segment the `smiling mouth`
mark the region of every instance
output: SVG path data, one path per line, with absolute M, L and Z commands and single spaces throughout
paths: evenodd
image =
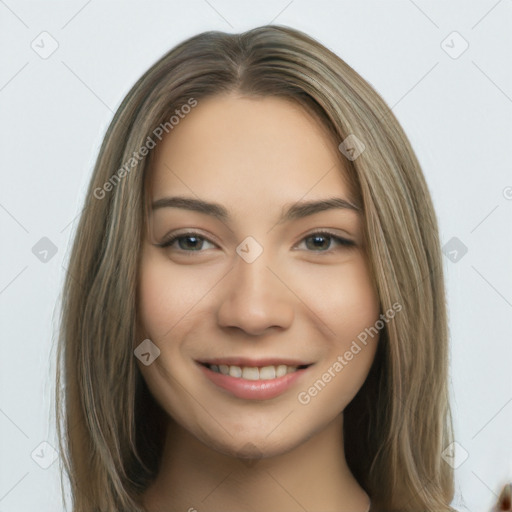
M 199 363 L 215 373 L 242 379 L 255 381 L 260 380 L 269 380 L 285 376 L 286 375 L 309 367 L 312 364 L 306 364 L 297 366 L 293 366 L 284 364 L 276 365 L 270 365 L 261 367 L 249 366 L 243 366 L 220 364 Z

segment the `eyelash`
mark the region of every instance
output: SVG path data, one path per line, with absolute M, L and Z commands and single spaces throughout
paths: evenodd
M 171 235 L 165 239 L 160 243 L 155 245 L 161 248 L 169 248 L 176 241 L 182 238 L 192 237 L 203 240 L 215 245 L 215 244 L 205 237 L 196 232 L 187 232 L 185 233 L 180 233 L 176 235 Z M 328 231 L 317 231 L 306 236 L 300 241 L 302 242 L 307 239 L 320 235 L 334 240 L 339 243 L 340 246 L 350 248 L 356 245 L 353 241 L 340 237 Z M 188 250 L 178 249 L 179 252 L 186 253 L 199 253 L 205 251 L 199 250 Z M 320 253 L 331 253 L 333 249 L 326 249 L 328 250 L 314 251 L 309 251 L 307 252 Z

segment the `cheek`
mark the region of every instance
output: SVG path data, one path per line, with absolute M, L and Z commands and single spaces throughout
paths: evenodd
M 371 279 L 367 263 L 361 255 L 356 255 L 353 259 L 342 265 L 335 271 L 331 268 L 322 268 L 314 275 L 308 274 L 301 278 L 304 286 L 305 301 L 324 323 L 326 327 L 326 336 L 343 345 L 347 339 L 355 337 L 367 327 L 374 324 L 379 317 L 380 308 L 378 295 L 375 286 Z
M 194 316 L 196 307 L 209 288 L 207 280 L 197 279 L 197 273 L 193 276 L 193 266 L 178 268 L 164 256 L 150 251 L 143 252 L 141 263 L 139 281 L 138 305 L 139 319 L 147 336 L 160 340 L 172 329 L 182 330 Z
M 327 277 L 317 280 L 316 293 L 310 296 L 312 308 L 328 328 L 327 337 L 331 342 L 325 344 L 325 350 L 318 366 L 312 374 L 306 388 L 300 390 L 305 393 L 304 400 L 299 400 L 304 406 L 306 401 L 315 402 L 319 410 L 333 411 L 344 408 L 352 399 L 365 381 L 374 359 L 379 338 L 373 328 L 379 319 L 380 307 L 378 294 L 372 281 L 367 263 L 363 258 L 356 258 L 340 270 L 338 279 L 333 279 L 332 272 Z

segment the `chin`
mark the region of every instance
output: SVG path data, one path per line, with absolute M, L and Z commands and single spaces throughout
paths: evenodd
M 292 450 L 307 440 L 308 436 L 292 436 L 291 433 L 283 431 L 279 433 L 272 431 L 271 427 L 263 433 L 254 431 L 254 427 L 230 436 L 224 432 L 220 438 L 211 436 L 212 430 L 207 433 L 203 432 L 197 438 L 205 445 L 209 448 L 226 456 L 246 460 L 264 459 L 282 455 Z M 273 433 L 269 437 L 268 432 Z

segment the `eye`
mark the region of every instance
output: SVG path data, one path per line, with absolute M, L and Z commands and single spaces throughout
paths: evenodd
M 202 248 L 205 241 L 213 245 L 213 243 L 201 236 L 197 233 L 193 232 L 188 232 L 176 235 L 172 235 L 168 238 L 163 240 L 158 246 L 163 248 L 172 247 L 178 241 L 179 250 L 186 252 L 201 252 L 200 249 Z M 183 241 L 186 243 L 181 243 Z
M 339 246 L 352 247 L 356 245 L 353 241 L 340 237 L 332 233 L 326 231 L 322 231 L 313 233 L 302 239 L 306 242 L 306 247 L 321 250 L 313 250 L 313 252 L 332 252 L 331 247 L 331 241 L 335 241 Z M 313 242 L 308 244 L 308 240 L 310 240 Z
M 178 247 L 174 248 L 180 252 L 203 252 L 204 244 L 208 243 L 215 247 L 215 244 L 206 238 L 195 232 L 187 232 L 169 236 L 157 245 L 162 248 L 171 248 L 177 242 Z M 338 246 L 353 247 L 356 245 L 353 241 L 340 237 L 332 233 L 325 231 L 313 233 L 303 238 L 300 242 L 305 242 L 307 249 L 313 252 L 333 252 L 331 247 L 333 240 Z

